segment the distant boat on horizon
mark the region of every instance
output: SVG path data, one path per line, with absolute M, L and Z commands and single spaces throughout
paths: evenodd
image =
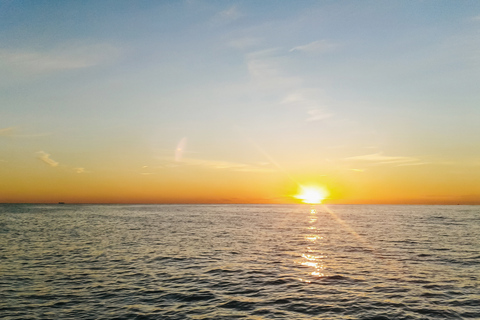
M 58 204 L 65 204 L 65 202 L 58 202 Z

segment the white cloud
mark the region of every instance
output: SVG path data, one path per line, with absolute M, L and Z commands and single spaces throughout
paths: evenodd
M 47 153 L 43 151 L 38 151 L 37 154 L 39 159 L 43 161 L 45 163 L 51 166 L 52 167 L 56 167 L 60 164 L 58 162 L 50 158 L 50 154 Z
M 337 45 L 326 40 L 319 40 L 303 45 L 294 47 L 288 51 L 292 52 L 297 51 L 309 53 L 323 53 L 331 50 L 337 47 Z

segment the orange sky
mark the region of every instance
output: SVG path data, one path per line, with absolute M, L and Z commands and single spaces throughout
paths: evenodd
M 235 171 L 228 168 L 213 168 L 184 165 L 180 163 L 177 167 L 161 168 L 154 172 L 141 174 L 146 168 L 138 168 L 137 172 L 120 167 L 95 171 L 78 173 L 71 168 L 60 165 L 53 167 L 33 158 L 29 170 L 7 170 L 2 166 L 1 202 L 47 202 L 54 203 L 61 201 L 72 203 L 298 203 L 302 201 L 293 197 L 300 192 L 299 186 L 318 186 L 328 190 L 329 195 L 323 202 L 328 204 L 353 203 L 466 204 L 479 204 L 478 197 L 480 187 L 477 182 L 480 177 L 471 173 L 466 170 L 462 173 L 454 170 L 448 173 L 449 166 L 408 166 L 392 168 L 387 166 L 373 166 L 366 169 L 339 169 L 333 165 L 332 172 L 325 171 L 325 174 L 309 173 L 308 168 L 290 173 L 274 168 L 258 172 Z

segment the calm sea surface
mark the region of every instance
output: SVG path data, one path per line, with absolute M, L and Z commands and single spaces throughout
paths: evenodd
M 5 319 L 444 319 L 480 319 L 480 206 L 377 206 L 235 205 L 0 205 L 0 318 Z

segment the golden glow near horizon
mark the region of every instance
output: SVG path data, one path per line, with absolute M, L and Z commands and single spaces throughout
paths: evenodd
M 301 200 L 303 203 L 310 204 L 318 204 L 322 202 L 328 195 L 328 193 L 326 189 L 318 187 L 310 186 L 306 187 L 304 186 L 300 186 L 299 194 L 295 195 L 294 197 Z
M 443 11 L 433 2 L 399 2 L 393 11 L 389 3 L 371 4 L 347 0 L 348 6 L 343 3 L 288 1 L 283 2 L 243 1 L 153 1 L 145 6 L 132 6 L 123 1 L 113 10 L 100 3 L 57 1 L 54 7 L 47 0 L 33 6 L 21 1 L 4 1 L 1 7 L 2 23 L 7 27 L 0 31 L 0 203 L 251 203 L 280 204 L 324 202 L 328 194 L 328 204 L 480 204 L 480 160 L 474 146 L 480 145 L 479 102 L 480 63 L 470 56 L 480 45 L 475 42 L 480 24 L 480 1 L 459 6 L 454 2 L 442 1 Z M 79 11 L 84 19 L 71 19 L 70 13 Z M 328 187 L 328 193 L 315 188 Z M 354 13 L 355 19 L 344 20 Z M 307 188 L 297 191 L 299 184 Z

